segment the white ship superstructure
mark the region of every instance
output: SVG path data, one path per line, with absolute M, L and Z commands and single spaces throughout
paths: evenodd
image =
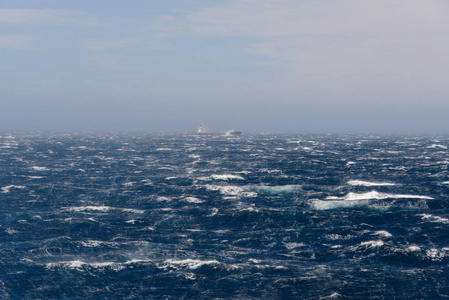
M 210 134 L 209 130 L 208 129 L 204 124 L 204 122 L 198 129 L 197 134 Z

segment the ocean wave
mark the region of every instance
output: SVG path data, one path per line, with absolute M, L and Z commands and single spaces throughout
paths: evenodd
M 449 224 L 449 219 L 437 216 L 436 216 L 429 214 L 420 214 L 417 216 L 421 216 L 422 219 L 433 223 Z
M 348 185 L 357 186 L 364 186 L 368 187 L 377 186 L 393 186 L 397 185 L 393 183 L 377 182 L 372 182 L 357 180 L 351 180 L 347 182 Z
M 310 201 L 310 205 L 313 209 L 318 210 L 329 210 L 345 208 L 354 208 L 367 207 L 375 209 L 375 207 L 371 207 L 369 200 L 352 201 L 330 200 L 321 200 L 313 199 Z M 389 208 L 387 207 L 383 207 L 383 209 Z
M 375 235 L 380 236 L 386 238 L 387 238 L 393 237 L 393 235 L 387 231 L 381 230 L 382 231 L 378 231 L 371 233 L 371 235 Z
M 128 212 L 132 213 L 143 214 L 144 210 L 131 209 L 127 208 L 119 208 L 107 206 L 82 206 L 80 207 L 68 207 L 64 208 L 65 210 L 77 212 L 90 211 L 99 211 L 103 212 L 116 211 Z
M 209 260 L 205 261 L 194 259 L 187 259 L 181 260 L 169 259 L 164 261 L 164 262 L 160 268 L 166 269 L 167 268 L 173 268 L 178 269 L 180 268 L 197 269 L 205 265 L 212 265 L 221 264 L 216 260 Z
M 184 200 L 185 201 L 189 203 L 194 203 L 198 204 L 206 202 L 205 201 L 195 197 L 185 197 Z
M 326 210 L 352 208 L 366 208 L 374 210 L 383 211 L 390 209 L 393 206 L 413 208 L 424 208 L 427 206 L 424 200 L 432 200 L 432 197 L 416 195 L 395 194 L 382 193 L 375 191 L 364 193 L 355 193 L 351 192 L 346 195 L 341 197 L 331 196 L 326 197 L 325 200 L 316 199 L 312 199 L 308 202 L 312 208 L 316 210 Z M 397 203 L 394 201 L 380 201 L 389 199 L 419 200 L 422 202 L 404 203 Z
M 80 271 L 86 271 L 90 269 L 107 269 L 105 268 L 111 269 L 115 271 L 120 271 L 126 268 L 130 265 L 135 264 L 152 262 L 149 260 L 144 260 L 134 259 L 124 262 L 114 262 L 110 261 L 102 262 L 87 262 L 80 260 L 65 261 L 46 263 L 45 265 L 47 269 L 74 269 Z
M 242 176 L 230 174 L 214 174 L 208 177 L 203 177 L 199 179 L 203 180 L 221 180 L 225 181 L 234 180 L 245 180 Z
M 294 193 L 295 192 L 301 190 L 302 186 L 300 185 L 289 185 L 273 186 L 261 185 L 259 186 L 252 186 L 248 187 L 249 190 L 253 190 L 259 193 L 275 195 L 286 194 Z
M 446 146 L 439 144 L 433 144 L 428 146 L 425 148 L 432 149 L 441 149 L 445 150 L 448 149 Z
M 9 193 L 11 189 L 27 189 L 27 187 L 25 186 L 14 185 L 11 185 L 3 187 L 1 189 L 3 193 Z
M 45 171 L 49 170 L 47 167 L 33 166 L 30 168 L 36 171 Z
M 205 188 L 211 191 L 219 191 L 221 194 L 231 196 L 252 197 L 257 197 L 257 193 L 253 192 L 248 192 L 245 187 L 237 186 L 233 186 L 225 185 L 227 186 L 217 185 L 206 185 Z
M 405 198 L 410 199 L 423 199 L 430 200 L 434 199 L 434 198 L 426 196 L 416 195 L 398 194 L 382 193 L 374 190 L 369 192 L 363 193 L 355 193 L 351 192 L 346 195 L 342 197 L 340 197 L 330 196 L 325 199 L 332 200 L 342 200 L 349 201 L 370 200 L 380 200 L 392 198 L 395 199 Z

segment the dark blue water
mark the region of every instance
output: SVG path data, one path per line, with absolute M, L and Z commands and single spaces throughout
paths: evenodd
M 271 135 L 235 137 L 178 135 L 87 135 L 77 134 L 57 135 L 22 134 L 0 136 L 0 299 L 239 299 L 356 299 L 377 298 L 388 299 L 449 298 L 449 139 L 441 137 L 343 136 L 277 136 Z

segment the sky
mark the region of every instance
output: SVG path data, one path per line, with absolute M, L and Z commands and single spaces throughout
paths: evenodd
M 269 0 L 94 0 L 1 0 L 0 5 L 0 131 L 43 131 L 194 132 L 203 121 L 212 130 L 236 129 L 250 133 L 268 132 L 298 133 L 449 134 L 449 0 Z

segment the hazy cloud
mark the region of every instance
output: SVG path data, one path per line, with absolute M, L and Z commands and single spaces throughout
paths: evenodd
M 360 96 L 373 97 L 387 95 L 391 97 L 409 97 L 429 95 L 436 96 L 449 92 L 449 86 L 445 84 L 449 62 L 447 54 L 449 50 L 449 8 L 438 0 L 405 0 L 391 1 L 387 0 L 369 1 L 350 0 L 332 1 L 254 0 L 238 0 L 225 7 L 208 8 L 185 16 L 185 33 L 190 34 L 217 37 L 246 37 L 254 39 L 241 50 L 253 55 L 265 56 L 284 69 L 285 73 L 276 80 L 265 84 L 266 88 L 296 95 L 311 93 L 322 95 Z M 171 19 L 167 31 L 171 31 L 175 26 Z
M 108 40 L 90 39 L 88 40 L 84 40 L 83 43 L 83 48 L 89 49 L 92 50 L 105 50 L 123 48 L 133 44 L 136 43 L 136 39 L 126 39 Z
M 87 16 L 85 13 L 77 11 L 71 10 L 42 9 L 0 9 L 0 22 L 10 23 L 17 24 L 42 24 L 63 26 L 70 25 L 90 25 L 94 24 Z
M 124 55 L 113 54 L 103 53 L 96 53 L 98 54 L 93 54 L 88 56 L 88 60 L 90 64 L 97 66 L 103 67 L 116 70 L 133 70 L 134 68 L 126 65 L 122 62 L 128 57 Z
M 0 48 L 12 49 L 25 50 L 36 50 L 37 48 L 38 47 L 34 44 L 37 38 L 35 36 L 25 35 L 9 35 L 5 36 L 0 36 Z
M 355 0 L 325 1 L 254 0 L 237 0 L 232 6 L 208 8 L 193 14 L 185 15 L 186 19 L 190 25 L 190 29 L 196 33 L 226 36 L 247 36 L 274 37 L 308 35 L 345 35 L 389 33 L 393 34 L 407 30 L 419 30 L 420 32 L 435 28 L 447 22 L 447 7 L 442 5 L 440 1 L 432 0 L 400 0 L 396 1 L 382 0 L 368 2 Z

